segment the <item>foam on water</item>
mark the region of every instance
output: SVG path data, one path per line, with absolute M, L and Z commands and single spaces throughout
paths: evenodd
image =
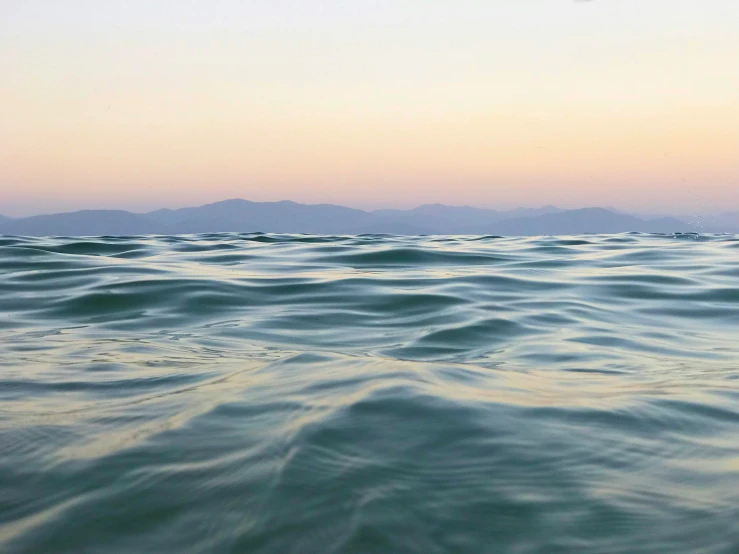
M 481 553 L 665 553 L 733 553 L 739 551 L 739 250 L 739 237 L 728 235 L 624 235 L 521 238 L 214 234 L 183 236 L 55 238 L 0 237 L 0 548 L 5 552 Z

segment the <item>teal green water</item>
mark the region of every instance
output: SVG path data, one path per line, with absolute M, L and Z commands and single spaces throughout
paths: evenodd
M 739 553 L 739 236 L 631 235 L 530 238 L 464 237 L 339 237 L 219 234 L 165 237 L 35 238 L 0 237 L 0 551 L 10 553 L 426 553 Z

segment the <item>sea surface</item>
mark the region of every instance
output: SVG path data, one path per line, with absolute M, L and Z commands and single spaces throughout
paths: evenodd
M 4 553 L 253 553 L 258 554 L 675 553 L 736 554 L 739 550 L 739 237 L 731 235 L 596 235 L 526 238 L 213 234 L 178 236 L 63 238 L 0 237 L 0 551 Z

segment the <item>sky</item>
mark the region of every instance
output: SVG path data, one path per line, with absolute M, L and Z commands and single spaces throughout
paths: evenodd
M 363 208 L 406 207 L 435 202 L 500 208 L 553 204 L 564 207 L 609 206 L 647 213 L 691 213 L 739 210 L 739 2 L 735 0 L 340 0 L 0 0 L 0 214 L 17 216 L 85 208 L 147 209 L 195 205 L 235 197 L 264 201 L 288 199 L 310 203 L 335 203 Z

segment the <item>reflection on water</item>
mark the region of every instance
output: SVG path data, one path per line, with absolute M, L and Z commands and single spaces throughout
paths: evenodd
M 33 238 L 0 237 L 0 550 L 7 552 L 481 553 L 667 553 L 736 553 L 739 543 L 739 237 L 628 235 L 532 238 L 468 237 L 339 237 L 217 234 L 170 237 Z

